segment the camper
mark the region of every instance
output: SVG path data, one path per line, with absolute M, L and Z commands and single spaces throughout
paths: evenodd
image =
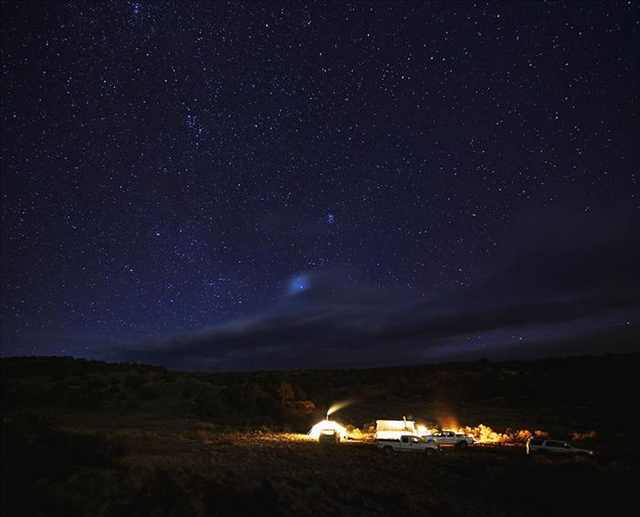
M 376 420 L 376 432 L 375 436 L 376 440 L 399 440 L 401 436 L 408 435 L 412 435 L 419 436 L 416 428 L 415 421 L 404 419 L 402 420 Z

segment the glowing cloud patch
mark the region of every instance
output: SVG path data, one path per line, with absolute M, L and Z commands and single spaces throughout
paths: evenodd
M 289 280 L 288 287 L 288 294 L 295 294 L 307 290 L 310 286 L 310 277 L 306 274 L 299 274 L 294 276 Z

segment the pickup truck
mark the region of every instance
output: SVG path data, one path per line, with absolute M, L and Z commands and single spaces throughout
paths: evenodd
M 474 439 L 470 436 L 452 431 L 439 431 L 425 436 L 425 438 L 433 440 L 436 444 L 454 446 L 462 448 L 474 444 Z
M 432 440 L 423 438 L 419 436 L 407 434 L 409 435 L 402 435 L 397 439 L 382 439 L 380 438 L 376 440 L 376 446 L 385 452 L 385 454 L 390 455 L 396 452 L 410 452 L 426 454 L 432 454 L 437 453 L 440 449 L 437 443 Z

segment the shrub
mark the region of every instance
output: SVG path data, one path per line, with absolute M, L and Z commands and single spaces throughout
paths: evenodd
M 145 380 L 143 376 L 138 374 L 128 374 L 124 380 L 124 384 L 126 388 L 131 389 L 137 389 L 144 384 Z

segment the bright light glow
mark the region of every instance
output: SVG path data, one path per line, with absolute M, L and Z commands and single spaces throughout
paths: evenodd
M 311 438 L 318 439 L 323 432 L 334 432 L 339 434 L 341 440 L 346 439 L 348 435 L 346 428 L 345 428 L 337 422 L 330 420 L 322 420 L 316 424 L 312 427 L 308 434 Z
M 416 431 L 420 436 L 424 436 L 428 434 L 432 434 L 428 428 L 425 425 L 419 424 L 416 427 Z
M 376 423 L 376 434 L 375 432 L 376 439 L 392 439 L 396 440 L 405 434 L 414 435 L 418 433 L 414 421 L 404 419 L 402 420 L 377 420 Z
M 301 292 L 306 290 L 310 288 L 311 282 L 309 275 L 304 273 L 300 273 L 290 278 L 288 284 L 288 293 L 293 295 Z

